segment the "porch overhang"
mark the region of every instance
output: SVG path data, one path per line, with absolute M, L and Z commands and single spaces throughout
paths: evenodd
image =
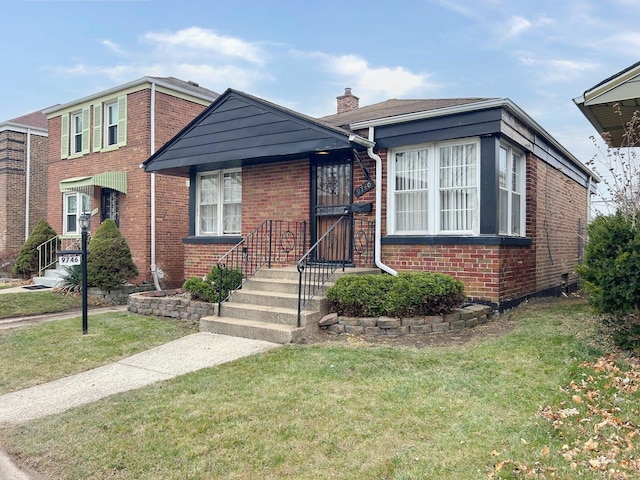
M 604 138 L 610 146 L 615 147 L 627 146 L 627 140 L 624 135 L 626 130 L 626 125 L 640 108 L 640 61 L 624 70 L 610 77 L 584 92 L 582 96 L 573 99 L 574 103 L 594 127 L 600 135 L 605 134 Z
M 263 164 L 272 162 L 304 160 L 315 154 L 345 153 L 351 155 L 354 149 L 362 151 L 374 145 L 371 141 L 352 132 L 301 114 L 239 91 L 229 89 L 178 134 L 141 165 L 145 172 L 157 172 L 170 175 L 187 176 L 194 172 Z
M 91 195 L 95 186 L 115 190 L 125 194 L 127 193 L 127 171 L 112 171 L 99 173 L 95 175 L 70 178 L 60 181 L 60 192 L 79 192 L 87 195 Z

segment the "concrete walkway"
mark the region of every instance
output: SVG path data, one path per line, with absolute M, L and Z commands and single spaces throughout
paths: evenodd
M 140 388 L 150 384 L 268 350 L 281 345 L 268 342 L 201 332 L 186 336 L 152 349 L 95 369 L 29 388 L 0 396 L 0 424 L 17 424 L 57 413 L 107 397 L 114 394 Z M 29 480 L 30 476 L 16 467 L 8 456 L 0 451 L 0 479 L 19 480 Z M 52 319 L 43 318 L 39 321 L 48 321 Z M 77 312 L 67 315 L 78 316 Z

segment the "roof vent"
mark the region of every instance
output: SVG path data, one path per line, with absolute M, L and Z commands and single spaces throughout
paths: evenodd
M 198 83 L 191 80 L 188 80 L 187 83 L 192 86 L 197 87 L 199 87 L 199 84 Z

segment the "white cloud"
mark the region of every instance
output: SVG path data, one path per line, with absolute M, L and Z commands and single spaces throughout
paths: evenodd
M 323 60 L 329 71 L 337 77 L 346 86 L 353 88 L 354 93 L 366 104 L 376 100 L 400 97 L 432 91 L 436 91 L 439 87 L 436 83 L 431 81 L 429 74 L 412 72 L 401 66 L 389 67 L 373 67 L 364 59 L 356 55 L 331 56 L 327 54 L 316 52 L 314 55 Z
M 524 33 L 533 29 L 536 29 L 553 23 L 553 20 L 545 16 L 540 17 L 533 21 L 530 20 L 522 16 L 514 15 L 509 18 L 506 22 L 506 29 L 499 23 L 498 31 L 502 32 L 504 30 L 504 36 L 510 39 L 517 37 Z
M 101 43 L 110 50 L 118 55 L 122 56 L 126 56 L 126 52 L 117 44 L 116 43 L 109 40 L 103 40 Z
M 257 64 L 263 64 L 265 56 L 259 45 L 234 37 L 220 35 L 211 30 L 195 27 L 191 27 L 180 31 L 163 33 L 153 32 L 146 33 L 143 38 L 162 50 L 171 50 L 175 55 L 196 53 L 200 55 L 204 53 L 229 59 L 241 60 Z
M 572 82 L 581 78 L 584 74 L 598 69 L 600 66 L 597 62 L 560 59 L 540 59 L 526 53 L 520 54 L 519 59 L 522 64 L 529 67 L 535 68 L 535 73 L 540 82 L 545 83 L 557 83 Z

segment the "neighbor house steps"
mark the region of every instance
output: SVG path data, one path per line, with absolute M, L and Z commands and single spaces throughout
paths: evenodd
M 254 277 L 248 279 L 242 288 L 232 293 L 229 301 L 222 303 L 221 316 L 209 316 L 200 318 L 200 330 L 213 333 L 256 339 L 285 344 L 299 340 L 306 335 L 317 331 L 320 318 L 328 312 L 328 303 L 323 293 L 332 282 L 328 282 L 301 313 L 300 328 L 297 325 L 298 291 L 298 271 L 293 267 L 259 270 Z M 345 273 L 380 273 L 377 269 L 353 269 L 345 269 Z M 344 273 L 340 270 L 334 274 L 333 280 Z
M 38 277 L 33 277 L 32 281 L 36 285 L 41 285 L 49 287 L 54 287 L 59 286 L 62 282 L 62 280 L 66 273 L 66 267 L 61 267 L 63 268 L 47 269 L 44 272 L 44 276 Z

